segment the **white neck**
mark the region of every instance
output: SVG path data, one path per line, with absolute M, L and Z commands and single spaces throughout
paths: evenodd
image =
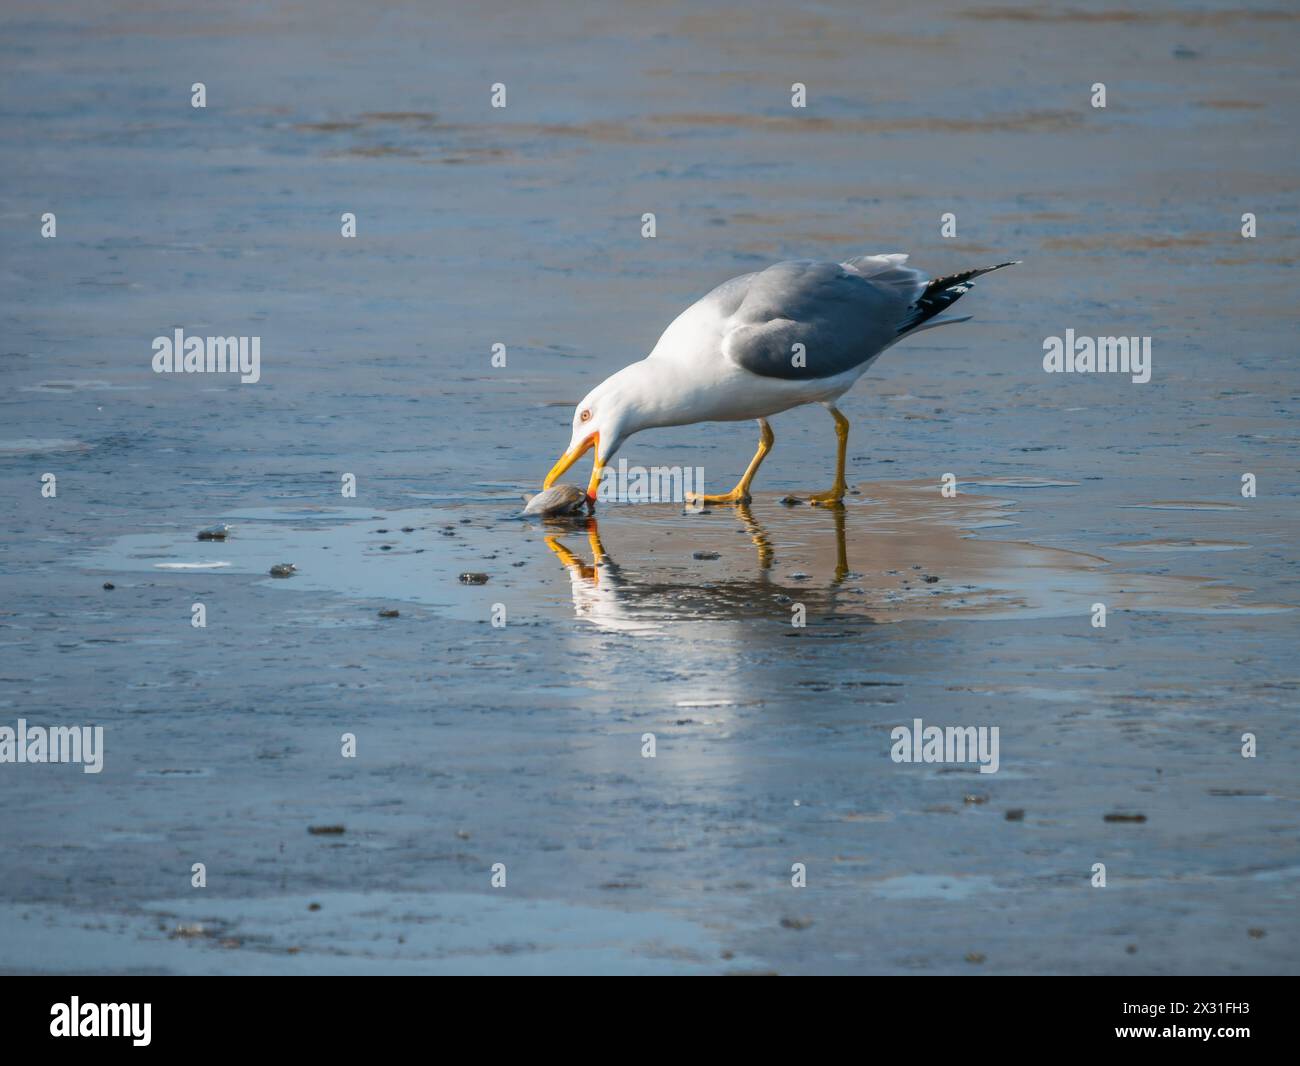
M 626 367 L 607 380 L 606 384 L 612 388 L 625 409 L 629 433 L 654 428 L 689 424 L 708 418 L 715 396 L 714 382 L 700 377 L 691 363 L 647 358 Z

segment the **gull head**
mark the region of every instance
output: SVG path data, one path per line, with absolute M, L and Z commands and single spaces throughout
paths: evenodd
M 644 363 L 637 363 L 618 372 L 589 392 L 576 406 L 573 417 L 570 444 L 546 476 L 543 486 L 546 490 L 589 450 L 594 450 L 593 469 L 586 493 L 588 501 L 594 505 L 602 469 L 628 436 L 648 426 L 642 416 L 643 388 L 645 378 Z

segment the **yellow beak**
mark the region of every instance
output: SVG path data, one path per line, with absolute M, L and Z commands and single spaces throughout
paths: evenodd
M 599 453 L 599 432 L 590 435 L 559 458 L 544 480 L 543 489 L 548 489 L 589 450 L 595 447 L 596 451 L 592 473 L 586 494 L 590 502 L 594 504 L 603 464 L 601 463 Z

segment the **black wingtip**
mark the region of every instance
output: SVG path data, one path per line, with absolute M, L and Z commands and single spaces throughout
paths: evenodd
M 976 278 L 1008 266 L 1019 265 L 1022 260 L 1004 262 L 987 268 L 978 268 L 931 280 L 923 293 L 912 306 L 909 314 L 898 327 L 899 336 L 906 333 L 943 311 L 968 291 Z
M 931 295 L 957 285 L 961 285 L 972 281 L 976 278 L 1006 267 L 1014 265 L 1019 265 L 1022 261 L 1017 260 L 1004 262 L 990 267 L 972 269 L 932 280 L 927 286 L 926 295 Z

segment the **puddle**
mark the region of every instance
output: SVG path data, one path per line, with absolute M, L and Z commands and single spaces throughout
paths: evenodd
M 20 438 L 22 439 L 0 440 L 0 455 L 36 455 L 61 451 L 89 451 L 89 445 L 76 440 L 57 438 L 42 439 L 34 438 Z
M 330 893 L 258 899 L 213 899 L 197 892 L 193 898 L 148 903 L 129 913 L 95 914 L 42 904 L 0 904 L 0 927 L 6 930 L 6 967 L 28 973 L 158 972 L 188 974 L 308 973 L 313 974 L 447 973 L 466 974 L 709 974 L 758 968 L 758 960 L 739 956 L 725 958 L 717 933 L 699 924 L 672 915 L 513 897 L 504 889 L 477 893 Z
M 1239 505 L 1199 501 L 1154 501 L 1149 503 L 1128 505 L 1123 509 L 1177 510 L 1184 511 L 1234 511 L 1242 509 Z
M 1011 524 L 1014 501 L 970 494 L 945 499 L 931 482 L 866 483 L 842 510 L 782 506 L 774 495 L 762 495 L 750 507 L 687 514 L 676 504 L 606 506 L 596 518 L 525 522 L 498 505 L 466 504 L 384 512 L 342 508 L 257 509 L 218 516 L 234 528 L 217 562 L 190 530 L 129 535 L 80 559 L 92 571 L 220 570 L 222 576 L 255 575 L 287 591 L 327 592 L 358 599 L 418 603 L 452 618 L 486 620 L 496 603 L 508 603 L 511 617 L 562 611 L 609 631 L 652 634 L 670 622 L 729 618 L 789 622 L 798 603 L 811 621 L 843 616 L 867 624 L 923 619 L 993 619 L 1086 616 L 1098 600 L 1113 610 L 1189 612 L 1254 612 L 1279 609 L 1278 605 L 1249 603 L 1249 591 L 1200 578 L 1112 572 L 1108 561 L 1095 555 L 1012 540 L 981 539 L 970 531 Z M 1167 540 L 1117 545 L 1122 551 L 1227 550 L 1248 547 L 1234 542 Z M 272 564 L 295 562 L 298 572 L 282 580 L 267 575 Z M 486 584 L 461 583 L 465 572 L 487 573 Z
M 959 484 L 975 485 L 984 487 L 1019 488 L 1076 487 L 1080 482 L 1030 477 L 1016 477 L 1009 476 L 959 481 Z
M 1111 547 L 1117 550 L 1136 552 L 1155 552 L 1178 551 L 1184 552 L 1207 551 L 1233 551 L 1247 549 L 1252 545 L 1243 542 L 1200 539 L 1189 539 L 1163 538 L 1146 541 L 1117 543 Z
M 901 900 L 964 900 L 976 895 L 996 890 L 996 885 L 992 878 L 981 876 L 957 876 L 909 874 L 889 878 L 875 882 L 869 888 L 873 894 L 886 899 Z
M 19 386 L 19 391 L 30 392 L 57 392 L 102 391 L 145 391 L 145 386 L 127 386 L 117 385 L 101 380 L 75 379 L 77 380 L 54 380 L 42 381 L 32 385 Z

